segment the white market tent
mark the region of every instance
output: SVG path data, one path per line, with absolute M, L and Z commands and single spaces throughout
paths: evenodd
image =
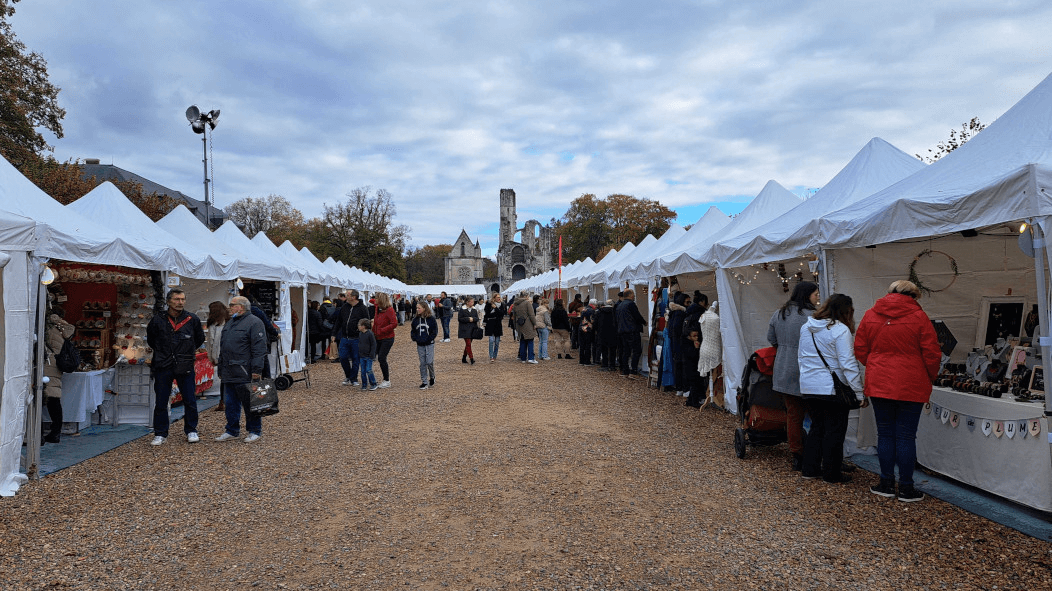
M 638 272 L 647 277 L 654 277 L 672 274 L 667 271 L 683 253 L 698 245 L 705 243 L 731 222 L 730 218 L 715 206 L 711 206 L 701 218 L 688 230 L 676 240 L 663 247 L 661 252 L 655 252 L 653 257 L 647 257 L 637 265 Z
M 919 172 L 867 198 L 809 223 L 798 234 L 813 233 L 824 251 L 827 280 L 833 290 L 843 291 L 854 297 L 856 310 L 865 310 L 884 293 L 891 280 L 904 278 L 912 257 L 922 281 L 939 291 L 922 298 L 921 304 L 931 317 L 943 320 L 962 345 L 953 354 L 958 360 L 970 348 L 988 341 L 982 329 L 984 302 L 1014 300 L 1038 305 L 1039 324 L 1035 332 L 1044 360 L 1050 358 L 1048 331 L 1050 325 L 1046 235 L 1052 210 L 1052 79 L 1051 75 L 987 128 L 959 148 Z M 1005 438 L 987 438 L 968 429 L 942 429 L 946 426 L 923 415 L 918 432 L 918 461 L 927 466 L 988 491 L 1046 511 L 1052 510 L 1052 454 L 1047 440 L 1048 420 L 1044 415 L 1052 406 L 1052 396 L 1047 397 L 1044 410 L 1036 406 L 935 390 L 931 402 L 969 417 L 1006 421 L 1035 420 L 1041 425 L 1042 436 L 1020 442 Z M 1019 249 L 1019 221 L 1030 221 L 1037 258 L 1030 260 Z
M 713 248 L 719 267 L 717 278 L 724 352 L 724 366 L 728 368 L 742 368 L 752 351 L 766 345 L 766 328 L 773 310 L 778 309 L 789 296 L 782 289 L 781 279 L 768 273 L 739 269 L 748 265 L 782 262 L 816 252 L 813 238 L 801 235 L 796 242 L 789 239 L 802 227 L 829 212 L 861 200 L 924 168 L 925 164 L 878 137 L 867 143 L 833 179 L 813 196 L 783 215 L 751 231 L 716 243 Z M 740 378 L 738 371 L 728 371 L 726 375 L 726 392 L 735 392 Z M 810 276 L 810 270 L 802 267 L 803 261 L 789 265 L 788 274 L 792 275 L 799 270 Z M 775 271 L 778 265 L 771 265 L 770 270 Z M 749 280 L 735 281 L 739 277 Z
M 37 223 L 28 218 L 0 210 L 0 309 L 3 315 L 3 336 L 0 340 L 0 434 L 0 496 L 13 496 L 21 484 L 27 480 L 26 475 L 20 473 L 21 452 L 27 417 L 27 408 L 32 382 L 32 347 L 26 338 L 33 333 L 38 282 L 40 269 L 31 252 L 38 246 Z M 6 185 L 0 185 L 0 192 L 5 191 Z
M 104 227 L 113 224 L 114 220 L 120 220 L 116 229 L 123 240 L 143 252 L 162 252 L 171 250 L 165 270 L 174 272 L 181 276 L 203 279 L 232 279 L 237 277 L 237 265 L 235 260 L 221 253 L 211 254 L 189 243 L 159 227 L 110 182 L 104 182 L 77 200 L 65 206 Z
M 640 248 L 630 257 L 622 263 L 622 270 L 617 277 L 617 281 L 645 282 L 655 276 L 645 273 L 645 265 L 659 258 L 675 247 L 673 246 L 686 235 L 686 230 L 673 222 L 663 235 L 652 245 L 645 249 Z
M 458 285 L 450 284 L 446 285 L 440 284 L 431 284 L 427 285 L 412 285 L 406 286 L 417 295 L 425 295 L 430 294 L 437 297 L 444 290 L 447 294 L 454 295 L 470 295 L 478 297 L 487 297 L 487 286 L 482 284 L 464 284 Z
M 281 280 L 287 276 L 284 268 L 270 262 L 251 257 L 252 253 L 242 253 L 212 232 L 183 205 L 179 205 L 155 224 L 161 228 L 211 253 L 221 254 L 237 260 L 238 277 L 265 280 Z
M 745 209 L 724 226 L 707 237 L 686 247 L 679 256 L 671 255 L 663 258 L 658 270 L 662 276 L 713 270 L 716 266 L 713 250 L 714 243 L 726 240 L 750 231 L 786 213 L 801 203 L 801 199 L 787 190 L 774 180 L 770 180 Z M 667 259 L 672 259 L 671 263 L 664 263 Z
M 14 168 L 6 159 L 0 158 L 0 209 L 35 220 L 40 228 L 39 239 L 35 252 L 37 256 L 77 262 L 105 265 L 121 265 L 139 269 L 164 270 L 172 266 L 173 250 L 169 247 L 141 250 L 126 242 L 115 232 L 65 207 L 38 188 Z

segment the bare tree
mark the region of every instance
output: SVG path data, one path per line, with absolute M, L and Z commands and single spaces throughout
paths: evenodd
M 985 124 L 981 123 L 978 117 L 974 117 L 969 121 L 961 125 L 961 132 L 951 129 L 949 138 L 946 142 L 941 142 L 933 149 L 928 150 L 928 156 L 915 155 L 917 158 L 930 164 L 953 151 L 961 146 L 985 128 Z
M 312 241 L 322 253 L 363 269 L 396 279 L 404 280 L 406 276 L 405 262 L 402 255 L 409 237 L 409 227 L 394 224 L 396 209 L 390 193 L 384 189 L 379 189 L 370 197 L 371 188 L 367 186 L 354 189 L 347 194 L 347 201 L 333 206 L 324 205 L 320 226 L 314 234 Z
M 274 228 L 290 228 L 303 226 L 305 222 L 303 214 L 298 210 L 283 196 L 272 194 L 263 198 L 246 197 L 235 202 L 224 208 L 229 217 L 250 237 L 260 232 L 268 233 Z

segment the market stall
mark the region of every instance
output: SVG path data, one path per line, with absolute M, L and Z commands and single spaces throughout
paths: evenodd
M 0 496 L 12 496 L 26 479 L 19 469 L 22 443 L 26 425 L 28 395 L 31 391 L 32 361 L 32 346 L 25 337 L 32 332 L 34 323 L 33 306 L 39 275 L 38 266 L 33 263 L 32 251 L 37 245 L 37 224 L 31 219 L 0 210 L 0 313 L 3 319 L 3 334 L 0 338 L 0 410 Z M 0 183 L 0 196 L 6 187 Z M 7 199 L 0 198 L 0 204 Z
M 921 306 L 958 344 L 951 352 L 932 402 L 950 411 L 947 422 L 932 430 L 930 414 L 922 418 L 918 439 L 918 458 L 929 468 L 1035 507 L 1049 509 L 1047 472 L 1042 470 L 1028 477 L 1045 479 L 1038 488 L 1019 483 L 1017 466 L 1049 466 L 1047 422 L 1033 421 L 1022 441 L 1006 437 L 1012 421 L 1035 420 L 1052 409 L 1052 400 L 1036 405 L 1027 400 L 1045 398 L 1041 367 L 1049 357 L 1048 246 L 1044 240 L 1052 213 L 1052 80 L 1050 76 L 1005 114 L 969 142 L 928 167 L 862 201 L 826 215 L 799 231 L 813 235 L 823 246 L 826 278 L 832 289 L 852 295 L 857 310 L 867 310 L 893 280 L 908 278 L 922 288 Z M 964 441 L 973 436 L 965 417 L 991 420 L 990 436 L 978 421 L 981 439 Z M 1020 442 L 1007 452 L 996 447 Z M 997 437 L 997 420 L 1003 425 L 1002 437 Z M 970 452 L 977 454 L 973 461 L 960 456 Z

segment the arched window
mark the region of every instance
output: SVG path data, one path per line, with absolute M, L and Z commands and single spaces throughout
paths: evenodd
M 460 256 L 463 257 L 465 256 L 465 245 L 462 243 L 461 242 L 460 249 Z
M 515 265 L 512 269 L 512 280 L 520 280 L 526 278 L 526 268 L 522 265 Z
M 522 246 L 517 245 L 512 248 L 511 257 L 512 263 L 521 263 L 525 262 L 525 252 Z

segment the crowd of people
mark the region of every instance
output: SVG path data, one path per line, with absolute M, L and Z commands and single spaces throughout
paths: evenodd
M 932 394 L 932 382 L 940 369 L 941 353 L 933 325 L 919 305 L 920 289 L 911 281 L 901 280 L 891 283 L 886 294 L 865 313 L 856 330 L 854 300 L 845 294 L 833 294 L 820 304 L 819 286 L 806 280 L 795 286 L 788 301 L 770 318 L 767 339 L 776 350 L 772 377 L 773 389 L 781 395 L 786 409 L 786 431 L 792 459 L 792 469 L 807 479 L 820 478 L 832 484 L 850 481 L 854 467 L 843 463 L 843 449 L 851 406 L 837 396 L 835 380 L 850 387 L 862 407 L 872 404 L 877 426 L 877 453 L 881 470 L 879 483 L 869 489 L 875 494 L 910 503 L 925 498 L 914 486 L 913 473 L 916 460 L 916 433 L 922 408 Z M 804 423 L 809 416 L 810 428 L 805 434 Z
M 834 381 L 849 386 L 862 407 L 872 404 L 877 426 L 880 479 L 871 492 L 909 502 L 924 498 L 913 484 L 916 432 L 923 404 L 928 401 L 942 357 L 933 327 L 918 303 L 920 291 L 913 282 L 896 280 L 857 325 L 852 298 L 836 293 L 821 302 L 818 285 L 804 280 L 795 285 L 788 300 L 771 316 L 766 338 L 775 349 L 771 385 L 784 402 L 791 467 L 805 478 L 837 483 L 850 481 L 853 468 L 842 460 L 850 407 L 835 395 Z M 310 362 L 318 361 L 327 342 L 344 371 L 342 385 L 373 389 L 391 387 L 387 358 L 395 339 L 395 327 L 407 323 L 418 354 L 421 391 L 435 386 L 435 343 L 451 343 L 450 320 L 458 318 L 457 338 L 463 341 L 461 363 L 475 364 L 473 344 L 487 339 L 489 364 L 498 362 L 501 341 L 506 335 L 518 343 L 516 359 L 524 364 L 577 359 L 578 364 L 641 380 L 642 335 L 646 325 L 631 288 L 617 294 L 617 300 L 583 300 L 579 293 L 568 306 L 563 299 L 521 294 L 510 301 L 495 293 L 483 302 L 469 296 L 454 298 L 448 295 L 393 299 L 379 292 L 366 304 L 354 288 L 339 294 L 335 301 L 309 302 L 308 337 Z M 686 398 L 685 405 L 700 409 L 711 384 L 716 391 L 722 355 L 718 315 L 705 293 L 674 292 L 667 308 L 663 338 L 666 388 Z M 265 356 L 268 329 L 245 297 L 231 300 L 229 310 L 215 301 L 209 315 L 210 356 L 222 380 L 228 425 L 220 440 L 237 437 L 240 406 L 232 388 L 266 373 Z M 167 318 L 155 321 L 155 333 L 184 331 L 180 347 L 199 346 L 200 328 L 191 321 L 182 324 L 181 291 L 171 290 Z M 176 367 L 187 354 L 154 339 L 155 370 L 185 379 Z M 196 441 L 196 411 L 189 405 L 184 426 L 191 441 Z M 167 424 L 157 418 L 155 445 L 167 438 Z M 261 435 L 257 416 L 246 423 L 251 438 Z M 374 377 L 373 363 L 379 366 L 381 379 Z M 170 388 L 172 380 L 157 380 Z

